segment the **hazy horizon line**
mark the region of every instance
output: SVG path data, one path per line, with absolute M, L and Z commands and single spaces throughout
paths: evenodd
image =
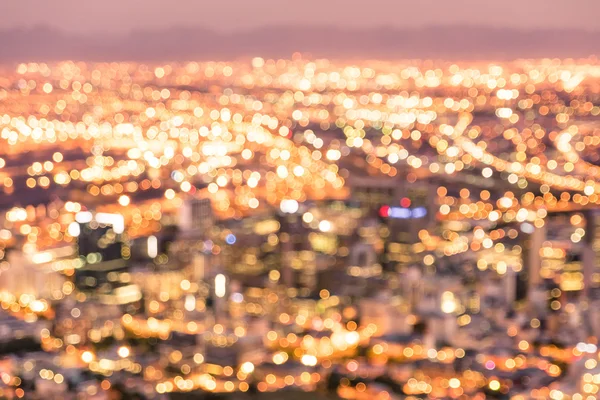
M 295 53 L 307 54 L 319 58 L 371 59 L 394 60 L 408 59 L 467 60 L 493 60 L 551 58 L 588 58 L 600 53 L 596 40 L 598 32 L 574 28 L 546 29 L 501 28 L 474 24 L 457 24 L 429 25 L 416 28 L 389 26 L 347 28 L 321 24 L 267 25 L 235 32 L 219 32 L 207 27 L 175 26 L 169 28 L 139 29 L 127 33 L 109 32 L 105 34 L 74 34 L 43 23 L 35 27 L 0 30 L 5 45 L 0 50 L 0 60 L 5 62 L 16 61 L 74 59 L 91 61 L 102 60 L 156 61 L 163 60 L 237 59 L 250 56 L 275 57 L 287 57 Z

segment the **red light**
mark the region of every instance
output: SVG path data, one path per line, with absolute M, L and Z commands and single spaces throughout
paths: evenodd
M 411 201 L 410 199 L 405 197 L 401 199 L 400 204 L 402 207 L 406 208 L 410 207 L 411 203 Z
M 379 213 L 382 217 L 387 217 L 389 216 L 390 208 L 389 206 L 385 205 L 380 208 Z

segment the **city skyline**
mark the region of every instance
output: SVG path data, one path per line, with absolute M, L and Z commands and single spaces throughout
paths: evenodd
M 0 400 L 318 400 L 597 400 L 600 389 L 600 48 L 599 1 L 440 1 L 342 0 L 292 2 L 225 0 L 221 2 L 132 0 L 34 2 L 23 0 L 0 2 Z
M 48 391 L 61 398 L 170 400 L 186 395 L 265 399 L 269 392 L 294 391 L 300 399 L 322 395 L 345 399 L 549 399 L 588 400 L 600 387 L 598 340 L 600 333 L 600 126 L 600 67 L 596 59 L 484 62 L 276 59 L 256 58 L 229 62 L 137 63 L 33 62 L 4 67 L 0 95 L 0 242 L 0 373 L 0 395 L 38 398 Z

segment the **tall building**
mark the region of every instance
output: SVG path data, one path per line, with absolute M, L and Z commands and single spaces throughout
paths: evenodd
M 407 186 L 403 191 L 397 193 L 398 197 L 391 203 L 381 205 L 379 212 L 381 220 L 389 232 L 386 241 L 386 248 L 382 260 L 382 264 L 385 269 L 401 271 L 411 265 L 420 264 L 424 254 L 417 254 L 413 248 L 414 244 L 420 242 L 419 232 L 423 230 L 432 231 L 435 216 L 436 208 L 432 201 L 435 197 L 431 192 L 434 186 L 428 185 L 415 185 L 411 187 Z
M 82 291 L 98 297 L 102 302 L 109 304 L 126 304 L 141 300 L 141 294 L 137 285 L 132 284 L 128 272 L 128 261 L 131 253 L 128 240 L 124 231 L 124 220 L 122 215 L 102 213 L 81 212 L 76 215 L 76 222 L 69 228 L 72 234 L 77 237 L 77 248 L 80 266 L 75 271 L 75 285 Z
M 196 231 L 205 231 L 212 227 L 214 221 L 214 217 L 210 199 L 206 198 L 189 198 L 184 203 L 181 210 L 179 225 L 181 230 L 185 232 Z
M 298 284 L 299 276 L 303 271 L 294 268 L 293 261 L 295 257 L 303 248 L 305 244 L 304 239 L 306 236 L 306 232 L 302 225 L 302 221 L 299 215 L 294 213 L 282 213 L 278 215 L 278 221 L 280 225 L 280 236 L 279 240 L 280 244 L 280 266 L 282 279 L 282 283 L 288 288 L 296 287 Z

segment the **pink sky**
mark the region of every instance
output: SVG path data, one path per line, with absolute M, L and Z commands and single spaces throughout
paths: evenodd
M 371 27 L 385 25 L 399 27 L 447 24 L 491 25 L 501 27 L 538 28 L 579 28 L 600 31 L 600 0 L 295 0 L 30 0 L 0 0 L 0 29 L 20 27 L 43 24 L 75 32 L 95 31 L 110 32 L 121 32 L 136 29 L 155 29 L 173 26 L 200 26 L 223 31 L 231 31 L 275 24 L 332 24 L 336 26 Z

